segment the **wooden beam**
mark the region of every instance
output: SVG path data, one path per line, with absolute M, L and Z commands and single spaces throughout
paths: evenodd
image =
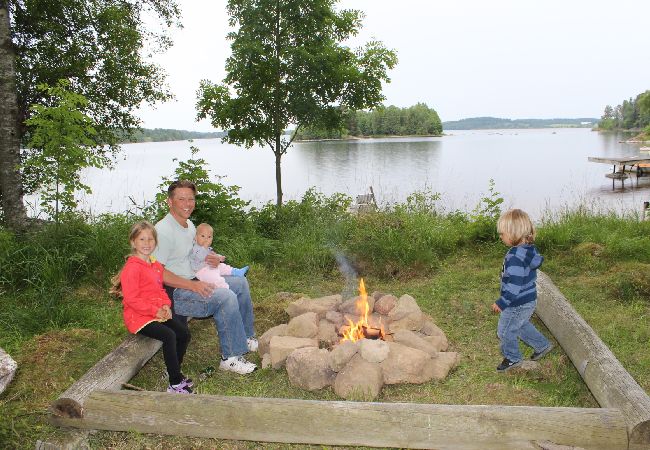
M 624 368 L 607 346 L 603 343 L 594 331 L 569 303 L 547 275 L 539 271 L 537 280 L 538 292 L 537 314 L 560 344 L 575 366 L 601 407 L 619 409 L 625 418 L 630 438 L 630 449 L 650 449 L 650 398 L 647 394 Z
M 86 400 L 84 417 L 80 419 L 52 418 L 57 425 L 96 429 L 268 442 L 440 449 L 534 449 L 536 442 L 549 441 L 559 445 L 606 450 L 627 448 L 627 435 L 621 411 L 611 409 L 555 408 L 508 406 L 479 406 L 329 401 L 171 394 L 164 392 L 95 391 Z
M 84 402 L 90 393 L 98 389 L 119 389 L 123 383 L 128 382 L 161 347 L 162 342 L 139 335 L 129 335 L 123 342 L 94 366 L 49 406 L 51 411 L 55 416 L 78 418 L 82 417 L 84 413 Z

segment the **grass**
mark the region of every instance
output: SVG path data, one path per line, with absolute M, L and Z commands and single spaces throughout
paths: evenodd
M 573 366 L 559 347 L 541 361 L 541 371 L 502 375 L 494 371 L 501 358 L 495 333 L 498 318 L 488 308 L 498 295 L 500 270 L 505 247 L 489 238 L 489 228 L 456 213 L 440 215 L 432 211 L 386 211 L 359 221 L 319 212 L 319 199 L 310 204 L 293 204 L 297 212 L 278 225 L 266 210 L 261 220 L 252 219 L 250 236 L 225 236 L 220 244 L 241 262 L 249 263 L 258 334 L 288 319 L 284 307 L 301 295 L 316 297 L 341 292 L 347 282 L 338 270 L 330 249 L 334 246 L 348 255 L 371 291 L 411 295 L 448 335 L 451 350 L 461 352 L 461 364 L 442 382 L 384 387 L 377 401 L 395 402 L 599 407 Z M 130 219 L 119 216 L 94 223 L 74 223 L 55 234 L 51 229 L 23 240 L 0 230 L 0 295 L 2 299 L 0 344 L 20 363 L 15 380 L 0 397 L 0 443 L 2 448 L 33 448 L 36 440 L 59 436 L 63 431 L 46 424 L 46 407 L 125 337 L 120 304 L 106 295 L 107 279 L 119 266 L 126 246 L 123 241 Z M 540 230 L 538 244 L 546 259 L 543 269 L 643 388 L 650 392 L 650 356 L 646 350 L 650 334 L 650 223 L 578 211 L 546 221 Z M 244 376 L 216 371 L 198 384 L 197 392 L 210 394 L 331 400 L 337 399 L 330 388 L 312 394 L 290 386 L 286 372 L 266 369 Z M 89 437 L 92 448 L 285 448 L 289 446 L 99 431 Z M 191 323 L 193 338 L 183 370 L 195 379 L 210 366 L 217 367 L 220 353 L 211 320 L 196 320 Z M 163 357 L 158 353 L 130 383 L 151 390 L 165 389 Z M 22 257 L 5 272 L 4 266 Z M 74 254 L 74 265 L 65 257 Z M 537 327 L 551 336 L 540 322 Z M 295 445 L 291 448 L 321 448 Z

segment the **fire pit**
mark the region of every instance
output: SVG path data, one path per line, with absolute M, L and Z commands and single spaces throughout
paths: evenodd
M 259 339 L 259 351 L 262 356 L 262 367 L 278 369 L 286 367 L 290 381 L 293 385 L 312 391 L 332 386 L 337 395 L 345 399 L 372 400 L 378 396 L 384 384 L 411 383 L 424 383 L 434 379 L 442 381 L 459 362 L 459 353 L 447 352 L 448 344 L 446 336 L 430 316 L 422 312 L 414 298 L 409 295 L 397 296 L 376 292 L 368 296 L 362 279 L 359 285 L 359 296 L 344 300 L 340 294 L 313 299 L 304 297 L 290 304 L 286 310 L 292 320 L 267 330 Z

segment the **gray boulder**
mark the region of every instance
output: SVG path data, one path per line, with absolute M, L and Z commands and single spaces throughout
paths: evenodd
M 311 391 L 318 390 L 331 385 L 336 377 L 336 373 L 329 368 L 329 352 L 325 349 L 307 347 L 295 350 L 287 357 L 286 366 L 289 379 L 292 385 Z

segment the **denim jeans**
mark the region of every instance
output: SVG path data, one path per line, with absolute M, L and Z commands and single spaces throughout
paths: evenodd
M 240 356 L 248 352 L 247 338 L 255 336 L 253 324 L 254 320 L 253 310 L 248 281 L 245 277 L 237 277 L 225 276 L 226 281 L 231 289 L 219 288 L 215 289 L 211 296 L 206 298 L 195 292 L 179 288 L 174 290 L 174 313 L 181 316 L 188 316 L 200 318 L 212 316 L 217 330 L 220 342 L 222 357 Z
M 501 313 L 498 323 L 497 334 L 501 342 L 500 348 L 504 357 L 513 362 L 518 362 L 522 360 L 522 356 L 519 347 L 518 338 L 538 352 L 546 349 L 550 344 L 547 338 L 540 332 L 536 328 L 530 321 L 530 319 L 535 310 L 537 301 L 533 301 L 519 306 L 506 308 Z

